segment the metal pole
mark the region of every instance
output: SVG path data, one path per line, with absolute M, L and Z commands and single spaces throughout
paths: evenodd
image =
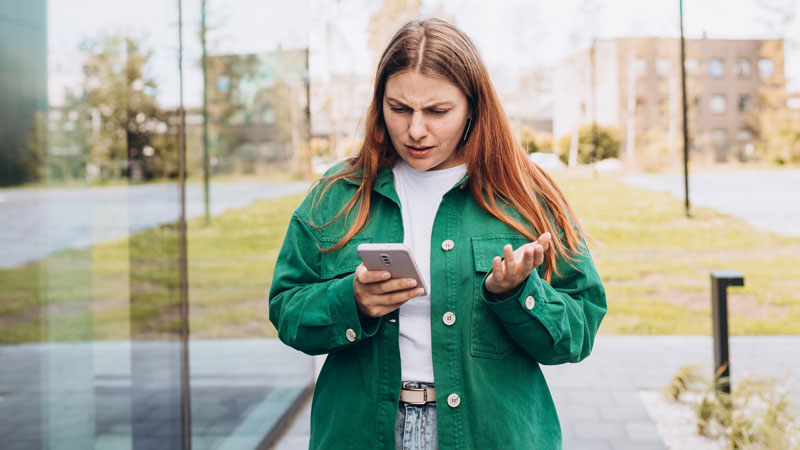
M 729 340 L 728 335 L 727 286 L 744 286 L 744 277 L 739 271 L 711 271 L 712 308 L 713 332 L 714 358 L 714 380 L 717 391 L 729 394 L 731 386 L 730 375 Z
M 209 141 L 208 136 L 208 112 L 207 89 L 207 60 L 206 37 L 207 28 L 206 25 L 206 0 L 202 0 L 201 5 L 201 34 L 202 56 L 203 92 L 202 112 L 203 116 L 203 160 L 204 194 L 204 207 L 206 224 L 210 224 L 210 167 L 208 145 Z
M 182 1 L 178 0 L 178 22 L 179 44 L 178 64 L 179 78 L 179 112 L 180 116 L 179 143 L 179 179 L 180 199 L 179 228 L 180 250 L 179 260 L 180 282 L 180 303 L 181 325 L 180 365 L 181 387 L 180 395 L 182 410 L 182 449 L 191 450 L 191 417 L 189 355 L 189 325 L 188 289 L 187 243 L 186 210 L 186 153 L 185 130 L 185 113 L 183 95 L 183 73 L 182 66 L 183 54 L 182 25 Z
M 599 139 L 597 121 L 597 111 L 596 104 L 597 100 L 596 89 L 596 39 L 593 39 L 590 51 L 591 81 L 592 108 L 591 112 L 592 118 L 592 146 L 593 146 L 591 162 L 595 163 L 598 159 L 599 153 L 598 146 L 599 148 Z M 597 174 L 596 169 L 594 174 Z
M 688 176 L 689 142 L 687 112 L 686 72 L 685 65 L 685 43 L 683 23 L 683 9 L 682 7 L 683 1 L 679 0 L 680 18 L 680 37 L 681 71 L 682 95 L 683 140 L 683 157 L 684 179 L 685 203 L 685 216 L 691 217 L 690 212 L 689 189 Z

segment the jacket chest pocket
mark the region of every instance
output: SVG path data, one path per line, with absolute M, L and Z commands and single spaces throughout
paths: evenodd
M 357 252 L 358 244 L 371 242 L 371 236 L 356 235 L 346 244 L 341 248 L 335 251 L 327 253 L 321 253 L 320 268 L 320 276 L 324 279 L 329 279 L 338 278 L 352 274 L 362 261 Z M 326 248 L 333 246 L 339 240 L 335 238 L 323 238 L 322 245 Z
M 516 345 L 496 315 L 487 307 L 482 299 L 483 280 L 492 267 L 492 261 L 495 256 L 503 257 L 503 247 L 507 244 L 511 244 L 514 249 L 528 242 L 522 236 L 514 234 L 502 235 L 494 234 L 490 236 L 472 236 L 472 242 L 475 273 L 470 335 L 470 351 L 473 356 L 500 359 L 504 358 L 513 351 Z
M 338 250 L 327 253 L 321 253 L 320 268 L 320 277 L 325 280 L 337 278 L 342 278 L 354 273 L 359 264 L 362 262 L 360 257 L 357 252 L 358 244 L 371 242 L 371 236 L 356 235 L 347 244 Z M 342 351 L 348 352 L 353 351 L 359 354 L 365 354 L 370 353 L 373 343 L 373 339 L 365 339 L 351 346 L 347 349 Z M 339 240 L 334 238 L 323 238 L 322 245 L 326 248 L 333 246 Z

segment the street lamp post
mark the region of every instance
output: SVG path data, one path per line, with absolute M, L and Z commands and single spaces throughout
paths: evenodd
M 683 24 L 683 1 L 679 0 L 680 22 L 680 38 L 681 72 L 682 94 L 682 108 L 683 130 L 683 157 L 684 179 L 685 205 L 685 213 L 687 217 L 691 217 L 690 212 L 688 172 L 689 146 L 687 111 L 686 73 L 685 64 L 685 42 Z
M 206 35 L 207 30 L 206 23 L 206 0 L 202 0 L 201 7 L 201 34 L 202 56 L 203 92 L 202 112 L 203 118 L 203 174 L 204 196 L 204 208 L 206 225 L 210 223 L 210 169 L 208 145 L 209 145 L 208 130 L 207 66 Z

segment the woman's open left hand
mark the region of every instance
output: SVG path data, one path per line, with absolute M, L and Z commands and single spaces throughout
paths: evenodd
M 522 283 L 530 274 L 532 270 L 543 263 L 545 253 L 549 248 L 551 234 L 547 231 L 534 242 L 525 244 L 513 251 L 510 243 L 505 246 L 503 251 L 504 257 L 496 256 L 493 261 L 492 271 L 486 279 L 485 284 L 486 289 L 498 299 L 506 298 L 516 291 Z

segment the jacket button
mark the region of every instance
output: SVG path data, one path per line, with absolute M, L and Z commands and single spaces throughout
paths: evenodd
M 446 312 L 443 316 L 443 321 L 445 325 L 450 326 L 454 324 L 456 320 L 455 314 L 451 312 Z
M 457 394 L 453 393 L 454 394 L 450 394 L 447 398 L 447 402 L 450 407 L 455 408 L 459 406 L 460 404 L 460 398 Z
M 348 340 L 348 341 L 353 342 L 356 340 L 356 334 L 354 330 L 352 329 L 347 329 L 346 332 L 346 336 Z
M 442 249 L 445 251 L 449 251 L 453 249 L 454 247 L 454 242 L 451 240 L 449 239 L 442 242 Z
M 533 296 L 527 296 L 525 300 L 525 305 L 526 309 L 530 310 L 534 309 L 535 305 L 535 300 Z

